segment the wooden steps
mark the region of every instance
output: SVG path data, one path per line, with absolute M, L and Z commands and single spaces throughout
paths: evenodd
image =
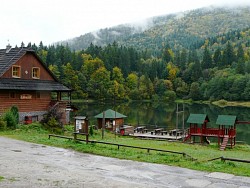
M 223 141 L 220 147 L 220 150 L 223 151 L 224 151 L 225 147 L 226 148 L 229 138 L 228 134 L 227 136 L 226 134 L 223 139 Z
M 191 138 L 191 134 L 187 135 L 189 136 L 186 136 L 183 142 L 185 142 L 189 139 Z

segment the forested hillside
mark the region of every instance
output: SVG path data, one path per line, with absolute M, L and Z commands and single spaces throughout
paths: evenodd
M 229 31 L 240 30 L 250 26 L 250 7 L 240 8 L 216 8 L 210 7 L 186 12 L 151 18 L 145 21 L 144 27 L 138 26 L 121 25 L 116 27 L 108 28 L 91 33 L 86 34 L 68 41 L 63 42 L 64 46 L 67 42 L 71 49 L 78 50 L 86 49 L 92 42 L 94 45 L 103 46 L 112 43 L 115 41 L 120 45 L 129 47 L 133 47 L 138 50 L 144 50 L 146 49 L 151 52 L 157 54 L 161 51 L 162 43 L 168 43 L 172 49 L 177 49 L 181 47 L 186 48 L 200 48 L 204 39 L 218 35 L 228 33 Z
M 166 40 L 158 46 L 157 52 L 153 50 L 150 46 L 145 45 L 143 49 L 126 45 L 121 45 L 117 42 L 110 43 L 105 46 L 91 44 L 85 50 L 72 51 L 69 46 L 59 45 L 43 46 L 42 41 L 39 46 L 29 44 L 38 54 L 41 58 L 58 78 L 62 82 L 74 90 L 73 98 L 110 99 L 133 99 L 140 100 L 144 99 L 163 100 L 168 100 L 172 101 L 176 99 L 211 100 L 247 101 L 250 100 L 250 27 L 245 23 L 246 27 L 242 28 L 244 24 L 238 20 L 236 10 L 234 10 L 235 17 L 220 24 L 221 28 L 213 28 L 206 27 L 197 21 L 201 16 L 200 14 L 194 15 L 196 11 L 192 11 L 193 19 L 201 31 L 196 30 L 186 25 L 186 29 L 177 35 L 184 39 L 188 32 L 197 33 L 193 36 L 199 37 L 199 42 L 194 42 L 189 38 L 190 47 L 185 47 L 188 43 L 183 42 L 183 44 L 174 37 L 170 40 Z M 213 10 L 206 10 L 210 14 L 202 15 L 212 20 L 216 20 L 212 16 Z M 147 35 L 148 39 L 151 39 L 151 45 L 155 35 Z M 177 28 L 184 28 L 175 23 L 171 23 Z M 145 30 L 144 34 L 153 32 L 153 27 L 152 30 Z M 182 20 L 188 19 L 184 17 L 178 18 Z M 159 25 L 164 23 L 163 17 Z M 172 33 L 167 28 L 165 32 Z M 145 40 L 137 35 L 138 39 Z M 242 9 L 241 13 L 248 10 Z M 220 11 L 217 9 L 223 15 L 223 9 Z M 231 24 L 232 28 L 226 26 Z M 139 46 L 142 43 L 137 42 Z M 171 41 L 177 42 L 172 44 Z M 201 9 L 197 11 L 201 13 Z

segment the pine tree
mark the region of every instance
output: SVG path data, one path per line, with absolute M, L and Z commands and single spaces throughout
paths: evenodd
M 213 61 L 215 65 L 216 66 L 220 67 L 222 63 L 222 58 L 221 49 L 219 48 L 215 50 L 213 57 Z
M 202 68 L 204 69 L 208 69 L 212 67 L 212 58 L 210 52 L 207 47 L 207 45 L 204 50 L 202 64 Z
M 228 66 L 228 65 L 232 65 L 232 64 L 235 60 L 235 56 L 232 44 L 230 44 L 232 43 L 228 41 L 226 47 L 224 51 L 222 61 L 223 59 L 223 65 Z

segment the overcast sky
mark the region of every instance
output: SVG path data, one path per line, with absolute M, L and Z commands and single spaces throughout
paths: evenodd
M 79 36 L 83 34 L 103 28 L 115 26 L 121 24 L 135 22 L 139 22 L 144 19 L 150 17 L 189 10 L 214 5 L 230 5 L 230 6 L 250 4 L 250 0 L 66 0 L 1 0 L 0 9 L 0 21 L 1 25 L 0 34 L 0 49 L 5 48 L 8 43 L 14 47 L 15 45 L 20 46 L 22 40 L 26 46 L 30 42 L 39 44 L 42 40 L 45 46 L 59 41 L 68 39 Z

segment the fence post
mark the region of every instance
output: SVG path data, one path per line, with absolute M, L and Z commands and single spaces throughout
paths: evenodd
M 221 160 L 221 161 L 225 162 L 225 159 L 222 155 Z
M 86 144 L 88 144 L 89 140 L 89 134 L 87 132 L 86 137 Z

